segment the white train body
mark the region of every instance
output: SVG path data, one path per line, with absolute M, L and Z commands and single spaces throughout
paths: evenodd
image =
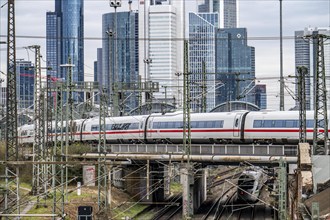
M 244 134 L 244 140 L 247 142 L 252 141 L 266 141 L 270 143 L 296 143 L 299 138 L 299 128 L 300 124 L 299 119 L 299 112 L 295 111 L 277 111 L 275 112 L 250 112 L 247 116 L 245 121 Z M 307 136 L 307 140 L 312 141 L 313 137 L 313 125 L 314 127 L 313 118 L 314 116 L 312 111 L 308 111 L 306 117 L 307 121 L 306 132 Z
M 262 170 L 256 169 L 258 170 L 247 170 L 243 172 L 242 173 L 238 179 L 237 198 L 239 201 L 243 201 L 248 203 L 252 202 L 252 203 L 257 201 L 262 187 L 265 182 L 265 178 L 263 173 Z
M 272 143 L 277 144 L 294 143 L 298 143 L 299 135 L 299 112 L 295 111 L 253 112 L 241 111 L 235 112 L 207 113 L 193 113 L 190 115 L 191 139 L 192 143 Z M 110 143 L 182 143 L 183 139 L 183 117 L 182 113 L 170 113 L 168 114 L 156 114 L 137 116 L 111 117 L 106 118 L 106 141 Z M 99 118 L 74 120 L 71 124 L 69 131 L 73 138 L 73 141 L 92 142 L 98 142 L 99 138 L 100 126 Z M 33 143 L 34 139 L 34 125 L 24 125 L 18 129 L 19 144 Z M 314 124 L 312 111 L 307 111 L 307 140 L 311 142 L 313 137 L 313 128 Z M 55 137 L 55 124 L 53 121 L 50 136 Z M 57 134 L 61 130 L 57 127 Z

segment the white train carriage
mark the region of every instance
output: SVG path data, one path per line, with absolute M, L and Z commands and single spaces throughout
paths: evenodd
M 28 124 L 30 125 L 24 125 L 18 128 L 18 144 L 21 145 L 26 145 L 33 144 L 34 142 L 34 125 L 32 124 Z
M 191 125 L 191 139 L 192 143 L 219 143 L 236 141 L 237 142 L 241 142 L 241 125 L 244 115 L 248 112 L 242 111 L 238 112 L 214 113 L 192 113 L 190 117 Z M 183 117 L 182 113 L 172 113 L 174 114 L 156 115 L 151 115 L 148 121 L 146 137 L 148 142 L 177 143 L 182 143 L 183 134 Z
M 105 127 L 106 133 L 106 141 L 110 143 L 135 143 L 143 140 L 144 136 L 144 130 L 143 123 L 145 119 L 145 116 L 125 116 L 123 117 L 112 117 L 106 118 L 106 129 Z M 92 118 L 94 119 L 89 119 L 82 123 L 82 127 L 80 140 L 83 141 L 97 142 L 99 138 L 100 125 L 99 118 Z
M 249 112 L 245 119 L 244 132 L 244 136 L 245 142 L 258 142 L 279 143 L 283 144 L 288 143 L 298 143 L 299 137 L 299 128 L 300 124 L 298 111 L 275 111 L 273 112 Z M 313 112 L 307 110 L 306 119 L 307 140 L 312 141 L 313 137 L 313 125 L 314 127 Z
M 265 182 L 265 178 L 262 170 L 260 169 L 256 169 L 258 170 L 247 170 L 242 172 L 238 179 L 237 198 L 240 202 L 241 201 L 249 203 L 253 203 L 257 201 L 262 187 Z

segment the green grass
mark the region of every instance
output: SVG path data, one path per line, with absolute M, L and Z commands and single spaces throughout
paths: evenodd
M 176 182 L 171 182 L 170 189 L 172 194 L 177 194 L 182 193 L 182 185 L 180 183 Z
M 132 218 L 137 215 L 137 214 L 141 212 L 146 208 L 149 207 L 146 205 L 136 204 L 133 206 L 128 205 L 126 206 L 122 206 L 117 209 L 113 210 L 112 213 L 112 217 L 115 219 L 121 219 L 127 216 L 128 217 Z

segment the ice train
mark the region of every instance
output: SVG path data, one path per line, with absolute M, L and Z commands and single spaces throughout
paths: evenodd
M 299 111 L 270 111 L 260 112 L 236 111 L 234 112 L 202 113 L 191 113 L 190 117 L 191 137 L 191 142 L 196 144 L 223 143 L 262 143 L 285 144 L 291 144 L 298 143 L 299 135 Z M 106 134 L 106 142 L 111 143 L 182 143 L 183 135 L 183 114 L 179 112 L 173 113 L 134 116 L 112 117 L 107 117 L 105 126 Z M 68 130 L 74 141 L 81 142 L 98 142 L 100 128 L 99 117 L 94 118 L 76 120 L 71 122 L 67 129 L 64 122 L 62 130 L 64 131 Z M 34 140 L 34 125 L 24 125 L 18 129 L 19 144 L 32 144 Z M 307 139 L 310 143 L 313 139 L 314 121 L 314 115 L 312 111 L 307 111 L 306 122 Z M 48 129 L 48 134 L 54 138 L 56 132 L 61 134 L 61 128 L 55 126 L 53 121 L 52 129 Z M 321 125 L 318 132 L 325 132 Z
M 253 170 L 247 170 L 242 172 L 238 179 L 237 196 L 238 201 L 241 201 L 249 203 L 253 203 L 257 201 L 260 194 L 261 189 L 263 185 L 266 181 L 265 176 L 261 169 L 257 168 Z

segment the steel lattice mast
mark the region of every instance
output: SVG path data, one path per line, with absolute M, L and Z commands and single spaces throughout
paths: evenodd
M 7 128 L 6 137 L 6 152 L 5 161 L 18 161 L 18 153 L 17 130 L 17 106 L 16 83 L 16 53 L 15 30 L 15 9 L 14 0 L 8 0 L 8 17 L 7 40 L 7 101 L 6 124 Z M 20 213 L 19 181 L 19 170 L 18 166 L 14 167 L 6 164 L 5 173 L 5 182 L 6 186 L 5 201 L 5 213 L 10 213 L 9 209 L 12 209 L 12 212 Z
M 98 216 L 101 218 L 107 219 L 108 217 L 108 203 L 110 202 L 108 197 L 108 193 L 107 174 L 108 176 L 107 170 L 106 159 L 100 157 L 98 160 Z M 99 132 L 99 137 L 98 152 L 100 155 L 104 155 L 107 153 L 106 138 L 106 125 L 107 107 L 108 109 L 107 100 L 107 93 L 106 89 L 105 90 L 104 87 L 100 93 L 100 106 L 99 127 L 100 127 Z
M 52 176 L 53 198 L 53 215 L 60 211 L 60 216 L 64 217 L 64 200 L 65 196 L 64 187 L 65 176 L 64 172 L 65 172 L 64 166 L 60 164 L 56 164 L 55 162 L 64 162 L 64 137 L 63 139 L 64 134 L 63 129 L 64 125 L 63 120 L 63 89 L 64 85 L 63 82 L 56 82 L 56 92 L 55 119 L 55 137 L 53 150 L 52 154 L 52 160 L 54 163 L 52 166 Z
M 73 94 L 72 73 L 72 69 L 75 65 L 71 63 L 71 57 L 69 57 L 68 60 L 68 64 L 64 64 L 60 66 L 62 67 L 66 67 L 67 69 L 67 73 L 66 80 L 67 78 L 66 87 L 66 113 L 65 126 L 66 128 L 64 132 L 65 132 L 65 155 L 69 155 L 68 154 L 68 149 L 71 142 L 72 142 L 73 136 L 72 130 L 73 128 L 72 124 L 73 120 L 73 99 L 72 94 Z M 68 191 L 68 166 L 66 166 L 65 169 L 65 197 L 66 195 L 65 201 L 67 201 Z M 67 156 L 65 158 L 66 162 L 68 160 Z
M 191 146 L 191 136 L 190 115 L 190 93 L 189 74 L 188 69 L 189 65 L 188 60 L 188 42 L 186 39 L 184 42 L 184 72 L 183 74 L 184 80 L 183 84 L 184 88 L 183 87 L 184 93 L 184 97 L 183 120 L 183 146 L 186 154 L 188 158 L 188 163 L 190 162 Z
M 315 90 L 314 97 L 315 97 L 314 104 L 314 123 L 313 144 L 313 155 L 324 154 L 328 154 L 328 125 L 327 106 L 327 102 L 326 79 L 325 73 L 324 50 L 324 41 L 327 37 L 322 34 L 315 34 L 307 37 L 313 39 L 314 47 L 316 50 L 314 58 L 315 60 L 315 79 L 314 92 Z M 319 144 L 323 143 L 323 145 Z
M 44 97 L 42 89 L 41 81 L 41 77 L 40 46 L 35 44 L 34 46 L 29 47 L 35 49 L 35 66 L 34 71 L 35 69 L 34 80 L 34 133 L 33 156 L 33 161 L 43 161 L 44 152 L 43 152 L 45 148 L 44 143 L 45 145 L 45 138 L 44 107 L 44 103 L 43 101 Z M 43 171 L 43 166 L 39 164 L 33 164 L 33 172 L 32 191 L 33 195 L 37 195 L 37 203 L 39 203 L 39 196 L 43 190 L 43 181 L 44 183 L 43 176 L 44 178 Z
M 297 74 L 298 80 L 298 92 L 299 112 L 299 119 L 300 123 L 299 142 L 304 143 L 306 142 L 306 137 L 307 139 L 306 132 L 306 92 L 305 94 L 306 85 L 305 78 L 307 74 L 308 69 L 304 66 L 300 66 L 302 67 L 297 67 L 297 71 L 298 75 Z

